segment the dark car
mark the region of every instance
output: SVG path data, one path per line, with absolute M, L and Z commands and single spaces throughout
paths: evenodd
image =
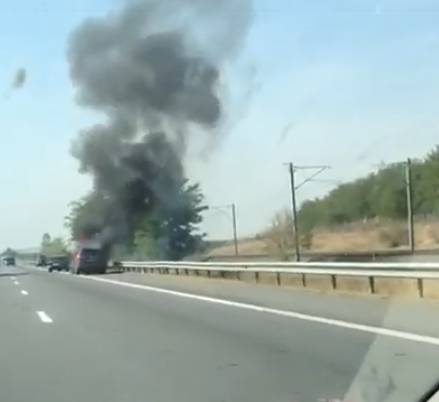
M 69 265 L 70 261 L 68 256 L 57 256 L 49 259 L 47 263 L 48 269 L 49 272 L 58 271 L 58 272 L 63 271 L 69 271 Z
M 89 245 L 80 245 L 70 265 L 70 272 L 77 275 L 82 274 L 105 274 L 107 269 L 108 263 L 108 253 L 105 248 L 102 248 L 97 245 L 87 244 Z
M 6 257 L 3 259 L 4 265 L 9 266 L 15 266 L 16 264 L 15 258 L 13 257 Z

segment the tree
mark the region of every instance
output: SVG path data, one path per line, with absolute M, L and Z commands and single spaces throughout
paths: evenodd
M 40 249 L 41 247 L 41 252 L 42 254 L 46 254 L 49 247 L 50 247 L 51 241 L 51 236 L 47 233 L 45 233 L 42 238 L 41 244 Z
M 267 244 L 268 252 L 279 256 L 283 260 L 288 261 L 290 252 L 294 247 L 294 226 L 291 211 L 285 209 L 275 214 L 269 229 L 264 234 Z
M 59 237 L 55 237 L 51 242 L 49 247 L 48 250 L 48 255 L 62 255 L 67 253 L 67 248 L 66 244 L 63 239 Z
M 166 198 L 154 204 L 153 209 L 148 206 L 148 200 L 143 200 L 144 205 L 136 205 L 136 213 L 126 223 L 127 233 L 113 243 L 113 255 L 116 254 L 118 258 L 126 257 L 149 258 L 169 260 L 180 260 L 198 251 L 204 247 L 204 234 L 198 232 L 198 226 L 202 220 L 202 213 L 206 208 L 199 184 L 190 184 L 187 179 L 171 181 L 167 189 Z M 69 215 L 65 219 L 64 225 L 69 231 L 72 239 L 77 239 L 84 235 L 84 228 L 88 229 L 86 235 L 96 234 L 109 223 L 97 220 L 107 215 L 102 211 L 106 208 L 105 199 L 92 190 L 88 195 L 75 202 L 71 203 Z
M 202 219 L 202 212 L 207 208 L 204 204 L 204 198 L 201 192 L 199 184 L 190 184 L 186 179 L 183 184 L 179 189 L 179 193 L 169 197 L 174 200 L 178 200 L 178 203 L 164 203 L 142 219 L 134 235 L 134 242 L 138 253 L 142 248 L 144 253 L 159 259 L 176 260 L 180 260 L 197 252 L 203 247 L 204 239 L 205 235 L 198 232 L 198 226 Z
M 157 256 L 157 252 L 155 243 L 154 238 L 153 228 L 151 224 L 151 220 L 147 218 L 144 218 L 143 222 L 140 222 L 139 229 L 135 232 L 133 242 L 134 254 L 136 258 L 145 259 L 153 259 Z
M 62 238 L 58 237 L 53 238 L 47 233 L 45 233 L 42 238 L 41 247 L 41 251 L 40 249 L 41 254 L 49 256 L 62 255 L 67 253 L 67 246 L 65 242 Z
M 376 172 L 350 182 L 341 184 L 323 197 L 305 201 L 300 207 L 298 214 L 298 222 L 301 229 L 311 230 L 318 226 L 331 226 L 365 219 L 378 218 L 388 218 L 394 220 L 405 220 L 407 216 L 407 208 L 405 175 L 406 163 L 395 163 L 383 166 Z M 439 146 L 437 146 L 423 159 L 412 161 L 413 203 L 413 213 L 420 215 L 439 215 Z
M 93 224 L 95 216 L 99 216 L 96 212 L 100 206 L 100 201 L 97 195 L 91 191 L 85 196 L 75 201 L 70 203 L 70 210 L 68 215 L 64 219 L 64 227 L 69 230 L 70 236 L 73 241 L 89 233 L 84 233 L 84 228 L 88 227 L 91 233 L 95 227 L 99 227 L 97 222 L 94 226 Z

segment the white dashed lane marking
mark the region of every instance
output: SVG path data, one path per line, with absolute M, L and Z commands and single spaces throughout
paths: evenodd
M 54 321 L 43 311 L 37 311 L 37 314 L 42 322 L 45 323 L 51 323 Z

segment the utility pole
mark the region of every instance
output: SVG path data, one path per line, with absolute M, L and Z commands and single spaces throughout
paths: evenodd
M 301 258 L 300 253 L 299 235 L 298 231 L 297 210 L 296 195 L 295 174 L 294 165 L 290 161 L 289 166 L 290 181 L 291 191 L 291 200 L 292 208 L 293 222 L 294 238 L 294 242 L 296 261 L 299 262 Z
M 238 246 L 237 223 L 236 212 L 236 205 L 234 202 L 231 206 L 232 212 L 233 234 L 234 238 L 235 253 L 236 257 L 239 253 Z
M 409 241 L 409 247 L 411 252 L 414 253 L 415 249 L 414 228 L 413 202 L 412 183 L 412 163 L 409 157 L 406 162 L 406 167 L 405 171 L 406 175 L 405 182 L 406 186 L 407 202 L 407 222 Z
M 407 158 L 405 164 L 405 177 L 403 180 L 406 190 L 407 219 L 408 243 L 411 253 L 414 253 L 415 249 L 415 239 L 414 222 L 413 199 L 413 192 L 412 169 L 412 162 L 410 158 Z M 387 165 L 383 164 L 377 165 L 373 165 L 381 169 Z M 400 164 L 399 165 L 403 163 L 397 162 L 392 165 Z
M 239 254 L 237 226 L 237 220 L 236 205 L 237 204 L 233 203 L 232 204 L 220 206 L 209 206 L 208 209 L 212 210 L 216 210 L 220 212 L 225 213 L 224 209 L 226 208 L 230 210 L 231 211 L 232 225 L 233 240 L 234 244 L 235 255 Z
M 290 162 L 288 163 L 290 179 L 291 203 L 293 220 L 294 240 L 294 244 L 296 260 L 299 263 L 301 259 L 300 244 L 300 239 L 298 227 L 296 191 L 300 188 L 305 184 L 309 182 L 314 180 L 317 176 L 325 170 L 330 168 L 327 166 L 297 166 Z M 317 171 L 298 185 L 296 185 L 295 180 L 295 174 L 296 170 L 317 170 Z

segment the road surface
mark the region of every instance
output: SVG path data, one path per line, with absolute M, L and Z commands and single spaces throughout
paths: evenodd
M 377 402 L 381 401 L 396 402 L 414 401 L 439 378 L 439 326 L 436 313 L 439 303 L 389 303 L 378 299 L 332 296 L 222 281 L 131 274 L 79 277 L 34 269 L 1 267 L 0 273 L 0 387 L 2 400 L 9 402 L 172 402 L 315 402 L 321 399 Z

